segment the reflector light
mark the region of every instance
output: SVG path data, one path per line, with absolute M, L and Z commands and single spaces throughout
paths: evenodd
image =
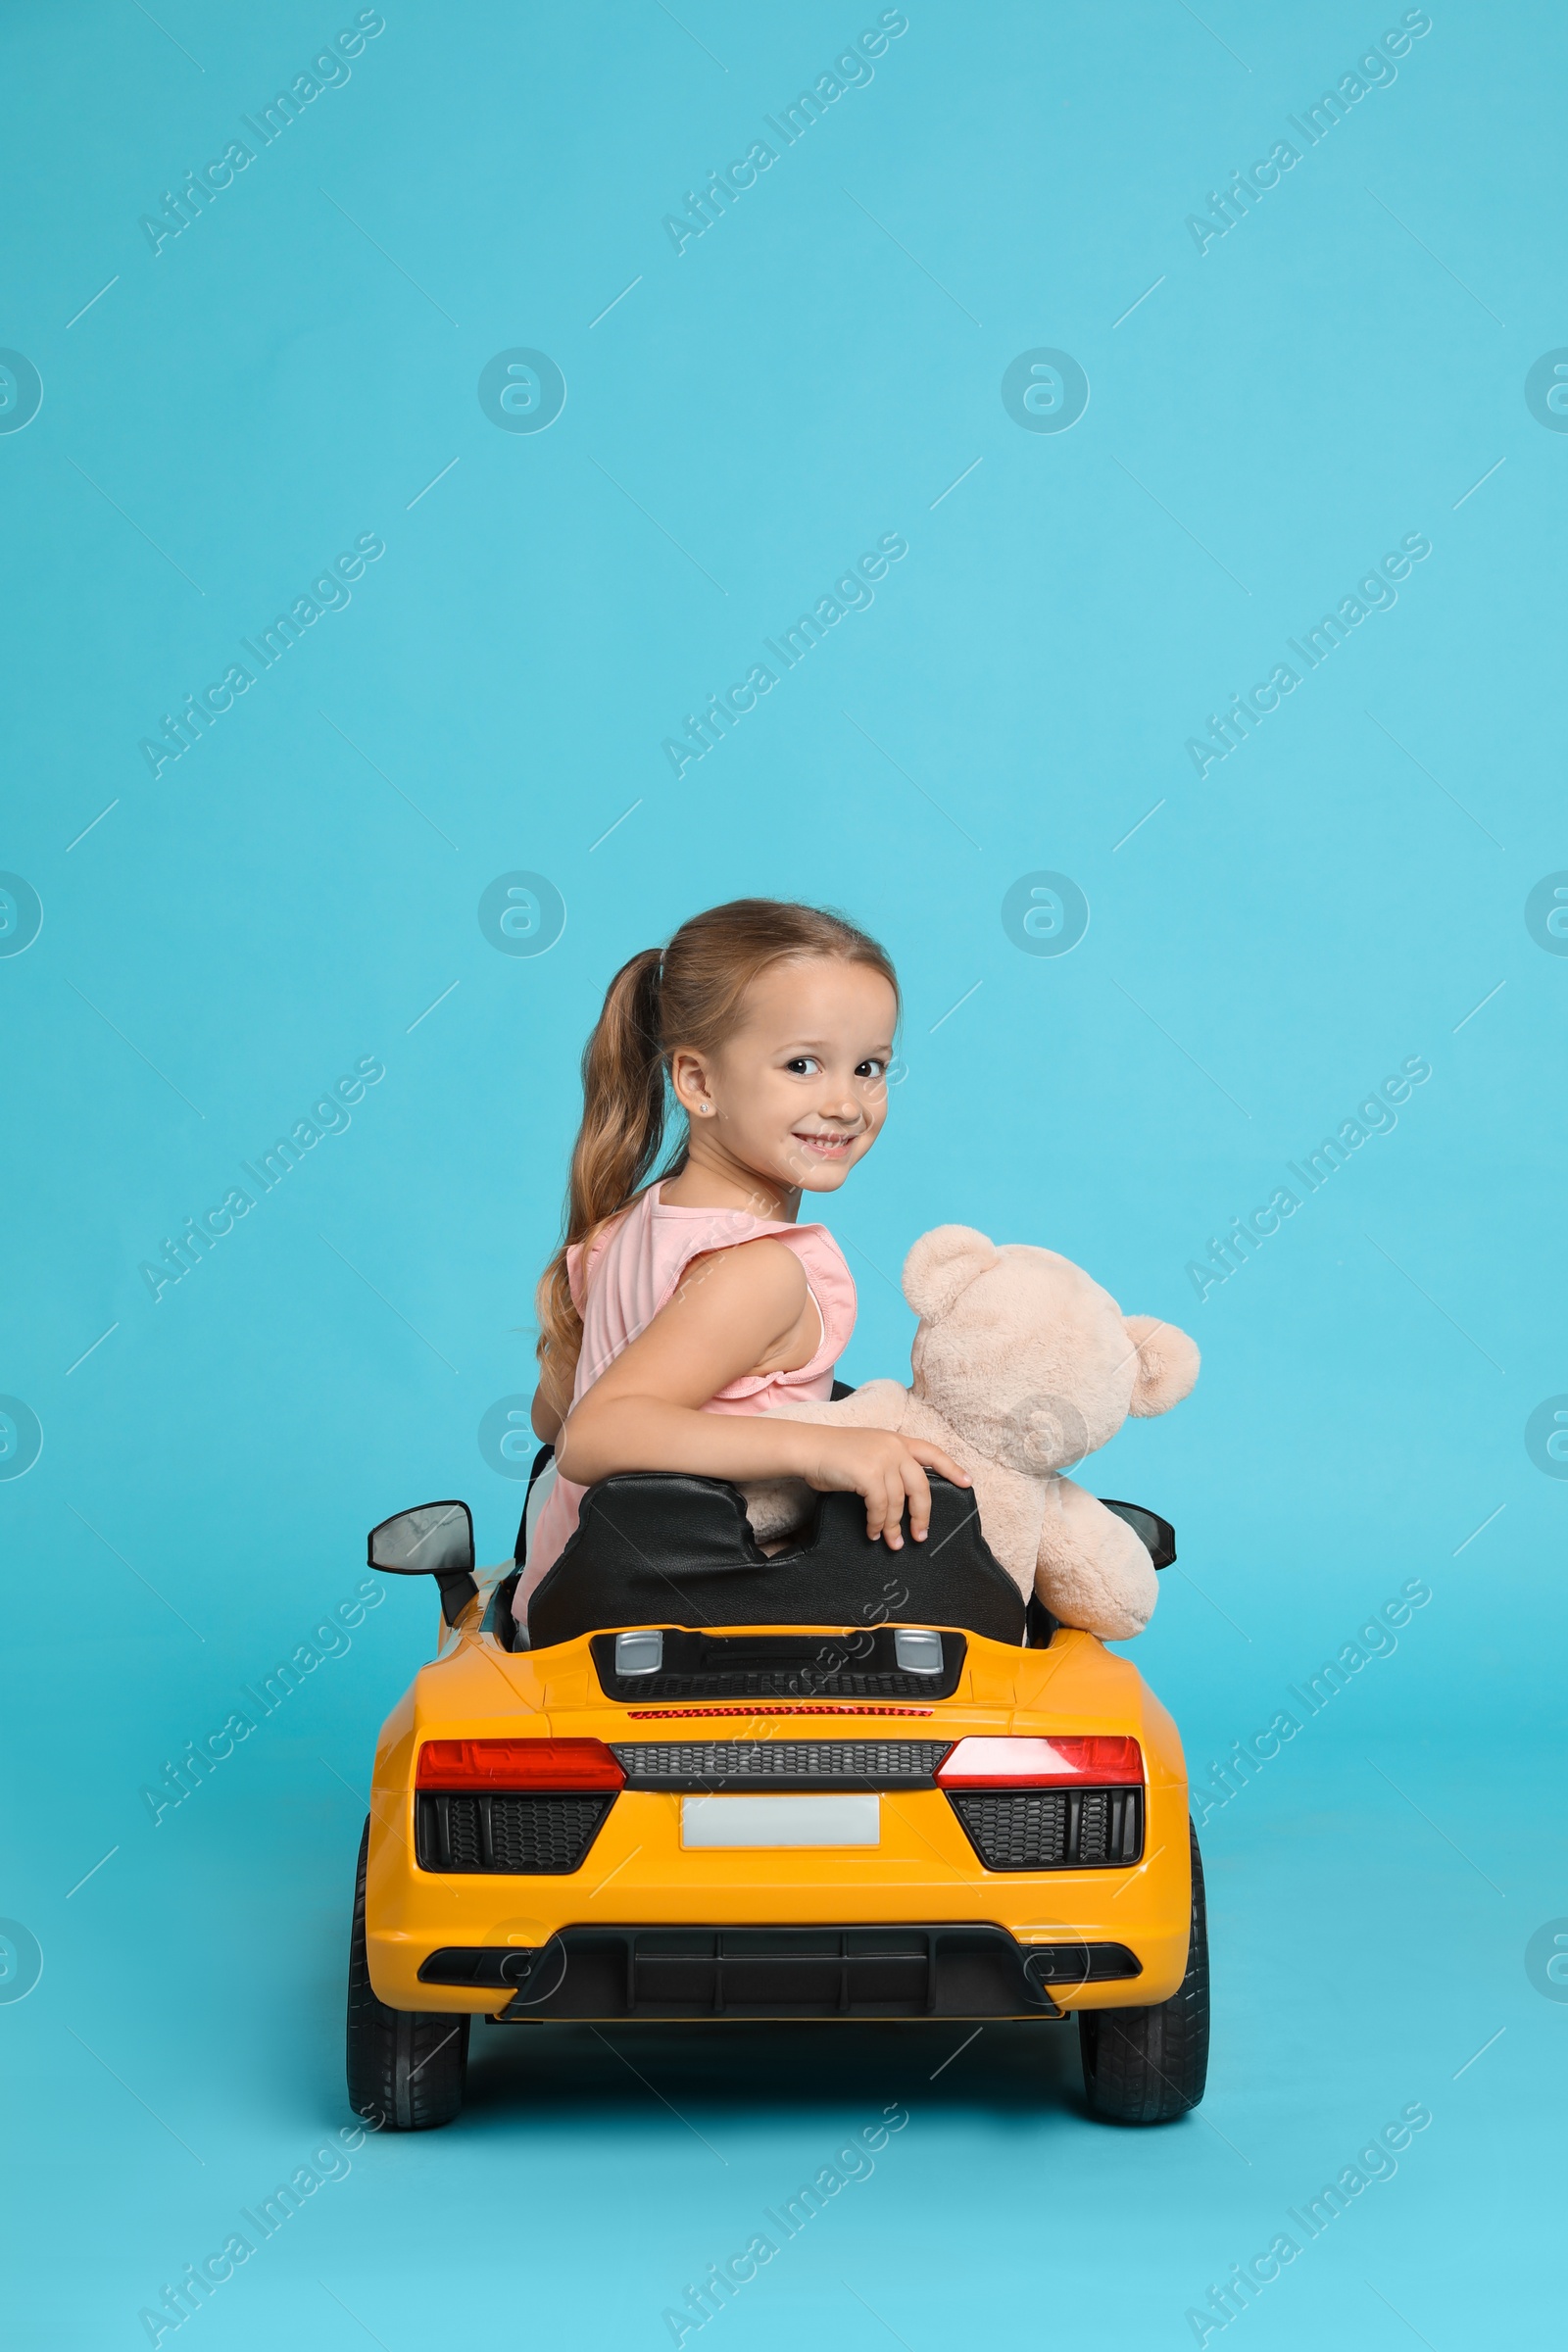
M 958 1740 L 934 1776 L 941 1787 L 972 1789 L 1138 1785 L 1145 1778 L 1139 1740 L 1125 1736 L 1057 1736 L 1050 1738 L 1018 1737 L 970 1737 Z
M 607 1744 L 594 1739 L 432 1740 L 419 1748 L 416 1788 L 437 1790 L 477 1789 L 516 1792 L 618 1791 L 626 1775 Z

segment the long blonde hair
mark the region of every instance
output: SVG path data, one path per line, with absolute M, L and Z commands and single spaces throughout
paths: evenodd
M 540 1382 L 548 1402 L 564 1416 L 569 1405 L 583 1330 L 567 1279 L 566 1252 L 634 1201 L 663 1144 L 668 1106 L 668 1057 L 675 1047 L 710 1054 L 740 1025 L 746 993 L 764 968 L 785 958 L 831 958 L 870 966 L 899 991 L 892 960 L 876 942 L 837 913 L 792 902 L 746 898 L 704 911 L 681 925 L 663 950 L 648 949 L 631 957 L 614 976 L 582 1058 L 583 1117 L 572 1154 L 563 1238 L 538 1286 Z M 685 1163 L 683 1143 L 664 1174 Z

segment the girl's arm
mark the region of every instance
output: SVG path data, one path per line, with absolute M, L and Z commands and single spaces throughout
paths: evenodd
M 676 1294 L 570 1410 L 556 1448 L 563 1475 L 585 1487 L 622 1471 L 674 1471 L 731 1480 L 794 1476 L 817 1489 L 858 1492 L 866 1500 L 867 1534 L 900 1548 L 906 1500 L 914 1541 L 925 1541 L 931 1510 L 925 1467 L 967 1487 L 969 1475 L 930 1443 L 868 1429 L 815 1427 L 769 1416 L 714 1414 L 700 1409 L 725 1386 L 748 1375 L 799 1368 L 818 1346 L 816 1318 L 800 1259 L 780 1243 L 765 1239 L 721 1250 L 696 1261 Z

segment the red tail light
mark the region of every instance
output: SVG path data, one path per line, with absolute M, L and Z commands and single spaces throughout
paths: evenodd
M 608 1745 L 594 1739 L 497 1740 L 429 1740 L 420 1747 L 416 1785 L 421 1789 L 528 1792 L 600 1791 L 621 1789 L 626 1775 Z
M 935 1779 L 943 1788 L 985 1788 L 1139 1785 L 1144 1779 L 1140 1742 L 1129 1736 L 968 1737 L 957 1741 L 938 1770 Z

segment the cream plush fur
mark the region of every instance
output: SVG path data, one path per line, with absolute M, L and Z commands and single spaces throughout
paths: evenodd
M 1107 1443 L 1128 1417 L 1163 1414 L 1191 1392 L 1199 1373 L 1199 1349 L 1186 1334 L 1148 1315 L 1123 1316 L 1115 1300 L 1077 1266 L 1050 1250 L 1026 1245 L 998 1246 L 973 1228 L 948 1224 L 922 1236 L 905 1261 L 903 1291 L 921 1318 L 911 1350 L 912 1386 L 877 1379 L 836 1402 L 792 1402 L 777 1409 L 788 1418 L 811 1423 L 877 1428 L 931 1440 L 971 1473 L 985 1540 L 1026 1597 L 1034 1592 L 1056 1618 L 1105 1639 L 1126 1639 L 1144 1630 L 1155 1604 L 1156 1581 L 1150 1555 L 1129 1526 L 1060 1471 Z M 746 1489 L 752 1527 L 761 1542 L 800 1526 L 808 1492 L 797 1481 L 753 1482 Z

